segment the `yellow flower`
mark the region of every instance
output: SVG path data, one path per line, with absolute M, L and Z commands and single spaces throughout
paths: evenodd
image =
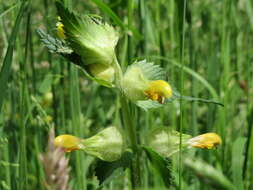
M 192 147 L 199 148 L 211 149 L 215 147 L 216 147 L 222 143 L 221 137 L 215 133 L 206 133 L 195 137 L 188 140 L 188 144 Z
M 150 99 L 156 101 L 157 101 L 162 104 L 165 100 L 165 98 L 169 98 L 172 97 L 172 90 L 171 86 L 165 81 L 163 80 L 156 80 L 149 82 L 149 84 L 148 88 L 145 92 L 146 96 Z
M 59 21 L 61 20 L 60 17 L 58 17 L 59 22 L 56 23 L 57 30 L 57 34 L 59 38 L 64 39 L 62 40 L 66 39 L 66 37 L 64 29 L 64 24 L 63 26 L 62 22 Z
M 69 152 L 73 151 L 74 150 L 79 150 L 83 148 L 83 145 L 81 143 L 81 139 L 75 136 L 69 135 L 59 135 L 61 136 L 57 136 L 54 141 L 54 145 L 57 147 L 59 147 L 63 148 L 64 151 Z

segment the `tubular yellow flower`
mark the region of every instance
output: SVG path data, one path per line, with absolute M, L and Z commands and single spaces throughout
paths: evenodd
M 195 137 L 188 140 L 188 143 L 190 147 L 200 148 L 207 149 L 211 149 L 221 144 L 222 142 L 221 137 L 215 133 L 206 133 Z
M 57 22 L 56 25 L 57 29 L 57 33 L 58 37 L 64 40 L 65 39 L 66 39 L 65 31 L 64 30 L 64 26 L 61 22 Z
M 74 150 L 79 150 L 83 148 L 83 145 L 81 143 L 81 139 L 75 136 L 69 135 L 59 135 L 61 136 L 57 136 L 54 141 L 54 145 L 57 147 L 60 147 L 64 149 L 64 151 L 69 152 L 73 151 Z
M 165 98 L 169 98 L 172 97 L 172 90 L 171 86 L 165 81 L 163 80 L 156 80 L 149 82 L 149 84 L 148 88 L 145 92 L 146 96 L 150 99 L 156 101 L 157 101 L 162 104 L 165 100 Z

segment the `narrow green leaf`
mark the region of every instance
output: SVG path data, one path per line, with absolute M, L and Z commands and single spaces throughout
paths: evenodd
M 220 100 L 219 99 L 219 98 L 218 94 L 212 85 L 204 78 L 196 72 L 193 70 L 185 66 L 184 67 L 183 65 L 182 70 L 185 72 L 189 74 L 205 86 L 208 90 L 214 99 Z M 169 59 L 165 57 L 159 56 L 146 56 L 146 58 L 156 59 L 163 60 L 171 64 L 171 66 L 175 66 L 179 68 L 181 68 L 181 64 L 180 64 L 175 61 Z
M 204 182 L 214 187 L 216 188 L 214 189 L 229 190 L 236 190 L 235 186 L 225 177 L 221 171 L 219 171 L 212 166 L 208 164 L 203 161 L 199 160 L 195 160 L 188 158 L 186 158 L 184 163 L 188 168 Z
M 13 56 L 13 53 L 17 35 L 22 18 L 26 10 L 27 2 L 25 1 L 23 1 L 19 10 L 18 14 L 16 18 L 15 24 L 12 31 L 9 41 L 9 43 L 5 57 L 3 63 L 0 74 L 0 110 L 1 110 L 7 88 L 8 79 L 10 74 L 11 74 L 11 68 Z
M 14 4 L 5 10 L 1 13 L 0 14 L 0 20 L 1 18 L 2 17 L 11 11 L 15 8 L 21 3 L 19 2 L 18 2 Z
M 232 151 L 232 168 L 231 166 L 232 171 L 233 181 L 235 185 L 238 189 L 243 189 L 244 185 L 243 178 L 242 179 L 243 170 L 244 152 L 245 151 L 243 147 L 245 147 L 246 139 L 245 137 L 239 137 L 233 142 Z
M 109 7 L 104 3 L 100 0 L 92 0 L 96 5 L 112 19 L 115 23 L 116 24 L 122 28 L 123 30 L 128 31 L 129 29 L 127 27 L 116 14 L 112 11 L 110 7 Z M 142 39 L 142 36 L 135 28 L 131 27 L 130 29 L 136 39 L 137 38 L 138 40 Z

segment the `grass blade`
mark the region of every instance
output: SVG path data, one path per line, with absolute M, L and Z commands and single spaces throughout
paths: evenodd
M 11 68 L 13 56 L 13 53 L 16 39 L 19 29 L 20 24 L 24 13 L 25 13 L 27 3 L 24 1 L 23 1 L 19 10 L 19 12 L 16 18 L 15 24 L 13 29 L 9 40 L 9 44 L 7 50 L 3 63 L 0 74 L 0 110 L 1 110 L 7 88 L 7 84 L 9 76 L 11 72 Z

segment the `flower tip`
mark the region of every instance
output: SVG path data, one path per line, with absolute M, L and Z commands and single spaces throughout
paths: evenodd
M 148 98 L 152 100 L 157 101 L 160 103 L 164 103 L 165 98 L 171 98 L 172 96 L 172 89 L 170 85 L 166 81 L 162 80 L 154 80 L 150 82 L 149 81 L 149 86 L 145 93 Z
M 54 143 L 55 147 L 59 147 L 63 149 L 66 152 L 70 152 L 74 150 L 79 150 L 81 149 L 83 145 L 81 143 L 81 139 L 75 136 L 69 135 L 60 135 L 55 138 Z
M 56 24 L 57 30 L 57 34 L 59 38 L 65 40 L 66 38 L 65 31 L 64 30 L 64 26 L 61 22 L 57 22 Z
M 200 135 L 190 139 L 188 142 L 189 146 L 191 147 L 207 149 L 211 149 L 216 147 L 221 144 L 222 144 L 222 141 L 220 136 L 215 133 L 207 133 Z

